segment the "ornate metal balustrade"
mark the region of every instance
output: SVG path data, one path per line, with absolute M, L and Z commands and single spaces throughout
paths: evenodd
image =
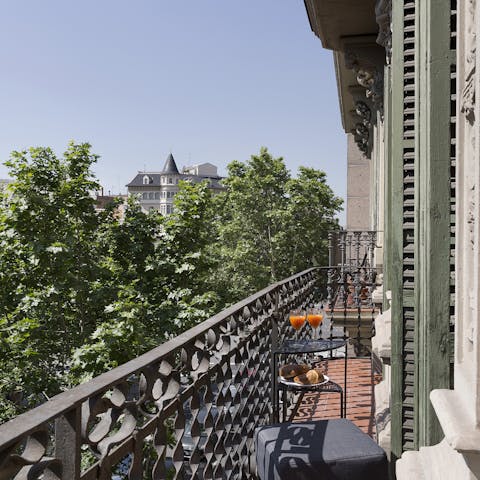
M 76 479 L 209 478 L 252 478 L 252 435 L 256 426 L 269 422 L 272 414 L 272 388 L 270 359 L 271 341 L 277 339 L 276 320 L 285 318 L 290 309 L 310 302 L 314 295 L 317 276 L 315 269 L 310 269 L 267 288 L 229 308 L 172 340 L 141 356 L 78 387 L 58 395 L 46 403 L 0 426 L 0 479 Z
M 327 310 L 329 317 L 328 332 L 322 332 L 324 337 L 333 338 L 340 337 L 346 340 L 356 356 L 370 356 L 371 339 L 375 334 L 375 318 L 380 311 L 382 305 L 376 305 L 373 301 L 373 293 L 377 286 L 379 269 L 371 267 L 340 267 L 330 267 L 327 272 L 326 295 Z
M 375 318 L 381 311 L 381 304 L 373 303 L 373 293 L 378 286 L 380 269 L 368 267 L 357 267 L 345 265 L 318 268 L 318 282 L 314 296 L 315 305 L 321 305 L 324 310 L 324 319 L 320 327 L 319 338 L 345 340 L 349 359 L 356 357 L 371 358 L 371 352 L 372 338 L 375 334 Z M 295 412 L 301 397 L 298 393 L 285 398 L 288 403 L 286 410 L 289 416 Z M 284 340 L 293 334 L 287 322 L 279 322 L 280 339 Z M 344 349 L 329 352 L 323 360 L 341 360 L 343 366 L 343 358 L 346 353 Z M 312 336 L 312 329 L 307 327 L 300 330 L 300 337 L 305 338 Z M 331 378 L 343 386 L 344 378 Z M 372 383 L 374 373 L 381 373 L 372 365 Z M 304 360 L 308 363 L 313 360 L 307 356 Z M 289 358 L 293 362 L 301 360 L 298 358 Z M 345 388 L 344 393 L 348 398 L 348 393 Z
M 79 480 L 98 479 L 201 479 L 205 478 L 254 479 L 253 448 L 252 436 L 256 426 L 270 422 L 273 417 L 273 391 L 271 353 L 272 345 L 294 334 L 288 320 L 288 311 L 321 302 L 330 317 L 322 324 L 322 336 L 326 338 L 349 338 L 357 354 L 367 354 L 373 327 L 374 308 L 370 296 L 376 282 L 373 269 L 347 271 L 342 267 L 311 269 L 270 286 L 151 351 L 78 387 L 57 396 L 46 403 L 0 426 L 0 480 L 13 479 Z M 311 328 L 304 327 L 300 335 L 311 336 Z
M 334 266 L 341 265 L 352 268 L 358 268 L 360 267 L 369 268 L 375 267 L 374 260 L 377 238 L 377 231 L 354 231 L 338 230 L 329 232 L 329 265 Z

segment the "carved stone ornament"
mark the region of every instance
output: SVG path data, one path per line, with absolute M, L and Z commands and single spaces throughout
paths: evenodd
M 364 125 L 369 128 L 371 125 L 371 111 L 367 104 L 365 102 L 361 101 L 357 101 L 355 104 L 355 111 L 358 116 L 361 117 Z
M 470 245 L 472 251 L 474 250 L 475 242 L 475 223 L 476 215 L 477 209 L 476 211 L 475 196 L 475 184 L 470 189 L 468 193 L 469 198 L 467 216 L 468 231 L 469 235 Z
M 465 80 L 465 85 L 462 91 L 461 110 L 465 115 L 468 121 L 473 125 L 475 118 L 474 112 L 475 106 L 475 65 L 469 71 Z
M 355 128 L 352 132 L 354 136 L 354 140 L 357 145 L 359 149 L 365 156 L 369 157 L 369 136 L 368 132 L 369 131 L 365 132 L 365 127 L 360 123 L 358 123 Z
M 352 133 L 354 135 L 354 139 L 359 149 L 365 156 L 369 158 L 370 154 L 371 147 L 370 143 L 371 135 L 371 130 L 372 126 L 371 121 L 372 114 L 370 109 L 368 105 L 360 100 L 355 102 L 355 114 L 360 117 L 361 121 L 356 123 Z
M 461 110 L 465 115 L 468 121 L 473 124 L 475 120 L 474 109 L 475 111 L 476 93 L 475 89 L 476 73 L 476 29 L 475 22 L 476 0 L 469 0 L 468 12 L 469 14 L 467 20 L 466 51 L 468 52 L 466 58 L 466 65 L 465 84 L 462 90 L 461 101 Z
M 348 88 L 355 106 L 350 112 L 353 116 L 349 128 L 359 149 L 366 157 L 370 158 L 373 137 L 372 133 L 373 125 L 377 120 L 377 111 L 382 119 L 383 113 L 383 77 L 385 62 L 385 50 L 376 43 L 376 36 L 352 36 L 342 38 L 342 50 L 345 68 L 352 71 L 347 77 L 349 82 Z M 352 84 L 354 80 L 358 86 Z
M 355 126 L 355 128 L 351 131 L 354 136 L 354 140 L 357 145 L 359 149 L 365 156 L 369 157 L 370 149 L 369 139 L 370 139 L 369 129 L 359 122 Z
M 367 53 L 370 48 L 363 48 L 347 47 L 345 51 L 345 66 L 355 72 L 358 84 L 366 89 L 366 98 L 369 98 L 379 111 L 383 111 L 383 64 L 376 65 L 374 61 L 370 60 L 367 55 L 361 55 L 360 52 Z
M 475 225 L 478 212 L 476 204 L 476 186 L 474 183 L 468 190 L 468 205 L 466 218 L 467 218 L 469 246 L 469 255 L 472 259 L 475 254 Z M 473 343 L 474 335 L 474 330 L 476 323 L 476 317 L 475 313 L 476 309 L 475 302 L 476 304 L 477 295 L 470 290 L 469 295 L 469 314 L 466 319 L 466 336 L 470 343 Z
M 390 64 L 391 60 L 392 38 L 391 22 L 392 0 L 377 0 L 375 8 L 376 21 L 379 27 L 379 32 L 376 41 L 379 45 L 385 48 L 386 60 L 387 64 Z

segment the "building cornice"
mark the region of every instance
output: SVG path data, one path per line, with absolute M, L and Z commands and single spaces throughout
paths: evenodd
M 340 43 L 342 38 L 349 36 L 372 35 L 377 35 L 378 31 L 375 12 L 376 0 L 304 0 L 305 5 L 311 29 L 320 40 L 324 48 L 331 50 L 341 50 Z
M 304 0 L 311 29 L 320 40 L 324 48 L 333 50 L 342 125 L 346 133 L 352 133 L 359 148 L 369 158 L 372 146 L 373 130 L 378 111 L 383 118 L 383 85 L 384 65 L 389 62 L 391 46 L 391 0 Z

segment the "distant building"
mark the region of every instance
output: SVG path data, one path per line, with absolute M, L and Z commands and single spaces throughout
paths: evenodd
M 120 199 L 122 200 L 123 204 L 126 204 L 127 199 L 127 195 L 120 194 L 116 195 L 109 195 L 97 194 L 95 197 L 95 209 L 98 211 L 103 211 L 109 205 Z
M 163 214 L 168 214 L 173 212 L 173 200 L 175 195 L 179 189 L 179 181 L 188 181 L 194 183 L 199 183 L 205 180 L 209 181 L 209 187 L 215 192 L 221 192 L 224 188 L 220 182 L 222 177 L 218 176 L 217 167 L 209 163 L 205 163 L 184 167 L 180 173 L 173 156 L 170 153 L 161 172 L 138 172 L 134 179 L 127 186 L 129 195 L 139 195 L 141 206 L 146 212 L 156 208 Z
M 184 174 L 197 176 L 204 177 L 210 177 L 219 178 L 217 172 L 217 167 L 210 163 L 204 163 L 200 164 L 186 167 L 183 167 L 182 172 Z

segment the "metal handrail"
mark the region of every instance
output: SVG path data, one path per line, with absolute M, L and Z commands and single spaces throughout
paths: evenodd
M 155 452 L 151 462 L 152 478 L 194 478 L 245 478 L 253 475 L 253 431 L 256 426 L 270 422 L 273 417 L 273 382 L 277 377 L 272 368 L 270 352 L 277 341 L 287 338 L 293 333 L 288 323 L 288 310 L 314 303 L 318 298 L 318 277 L 326 275 L 325 288 L 343 292 L 345 302 L 349 282 L 354 282 L 357 289 L 360 280 L 340 267 L 319 267 L 309 269 L 273 284 L 224 310 L 218 314 L 148 352 L 120 366 L 66 392 L 0 426 L 0 480 L 12 479 L 20 470 L 24 478 L 38 478 L 80 480 L 112 478 L 112 465 L 128 464 L 130 478 L 142 478 L 143 446 L 148 443 Z M 330 303 L 330 337 L 338 330 L 342 338 L 350 337 L 363 345 L 369 342 L 373 328 L 365 332 L 365 317 L 358 305 L 358 322 L 336 312 Z M 94 455 L 89 467 L 81 471 L 81 456 L 86 446 Z M 188 433 L 191 449 L 187 453 L 185 441 Z
M 221 386 L 217 397 L 228 403 L 228 393 L 221 390 L 228 387 L 239 372 L 231 370 L 232 359 L 248 362 L 250 354 L 264 364 L 269 353 L 272 320 L 305 300 L 313 292 L 316 279 L 314 267 L 272 285 L 235 304 L 216 315 L 150 351 L 120 366 L 66 392 L 61 393 L 45 403 L 15 418 L 0 426 L 0 480 L 10 478 L 22 468 L 43 471 L 62 479 L 103 478 L 109 468 L 125 454 L 133 457 L 131 468 L 141 468 L 137 459 L 138 451 L 132 451 L 135 436 L 141 438 L 156 434 L 155 447 L 160 457 L 155 466 L 160 477 L 166 476 L 164 462 L 167 450 L 171 450 L 176 475 L 181 475 L 183 460 L 182 438 L 184 434 L 185 422 L 182 405 L 186 402 L 196 404 L 199 390 L 206 397 L 213 394 L 212 380 Z M 250 380 L 262 385 L 259 392 L 247 395 L 247 399 L 257 403 L 260 397 L 268 401 L 272 384 L 256 372 Z M 80 472 L 81 445 L 89 445 L 98 459 L 88 472 Z M 238 444 L 231 452 L 232 460 L 252 448 L 237 438 Z M 169 447 L 168 421 L 175 423 L 172 431 L 176 432 L 176 447 Z M 267 423 L 271 414 L 270 407 L 261 409 L 259 423 Z M 230 468 L 229 462 L 225 467 L 209 457 L 204 468 Z M 248 419 L 240 417 L 241 412 L 234 419 L 244 431 Z M 244 410 L 242 393 L 236 395 L 234 402 L 240 402 L 235 408 Z M 128 383 L 134 378 L 134 388 L 140 393 L 132 398 L 129 392 L 133 387 Z M 55 420 L 55 438 L 45 434 Z M 223 433 L 230 437 L 236 433 L 230 428 L 224 427 Z M 94 431 L 100 422 L 104 432 Z M 122 428 L 126 428 L 129 434 L 122 436 Z M 192 467 L 198 468 L 198 461 L 194 459 Z M 145 422 L 137 427 L 140 416 Z M 233 414 L 227 410 L 224 416 Z M 242 470 L 250 468 L 243 465 Z M 36 453 L 32 456 L 32 447 Z
M 141 368 L 161 359 L 176 350 L 187 346 L 193 342 L 195 338 L 206 333 L 212 328 L 217 326 L 231 316 L 239 312 L 265 295 L 273 293 L 281 286 L 300 278 L 304 275 L 313 272 L 317 268 L 310 268 L 267 287 L 236 303 L 219 313 L 166 342 L 140 356 L 96 377 L 85 383 L 52 397 L 49 401 L 35 408 L 16 417 L 0 426 L 0 449 L 9 445 L 19 438 L 32 432 L 39 423 L 47 422 L 75 405 L 104 390 L 113 384 L 124 380 Z

